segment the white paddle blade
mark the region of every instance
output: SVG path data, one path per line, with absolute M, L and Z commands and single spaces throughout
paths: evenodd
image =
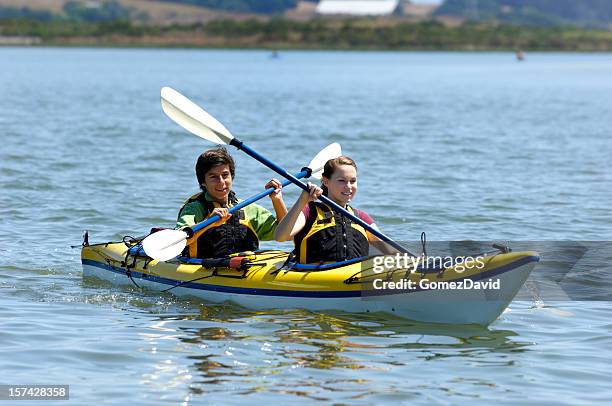
M 143 249 L 148 256 L 159 261 L 166 261 L 176 257 L 182 252 L 186 245 L 187 234 L 182 230 L 165 229 L 154 233 L 145 238 L 142 243 Z
M 163 111 L 175 122 L 190 132 L 213 143 L 220 144 L 228 144 L 234 138 L 230 132 L 218 121 L 200 107 L 177 91 L 169 87 L 163 87 L 161 90 L 161 103 Z
M 308 166 L 312 171 L 311 178 L 320 180 L 323 172 L 324 166 L 327 161 L 338 157 L 342 155 L 341 147 L 339 143 L 332 143 L 319 152 L 313 159 Z

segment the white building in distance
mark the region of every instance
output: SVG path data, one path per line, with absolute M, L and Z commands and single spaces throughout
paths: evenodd
M 320 15 L 343 15 L 366 16 L 384 16 L 393 14 L 398 8 L 400 1 L 398 0 L 321 0 L 316 7 L 316 13 Z

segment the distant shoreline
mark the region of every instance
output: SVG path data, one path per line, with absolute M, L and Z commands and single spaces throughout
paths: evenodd
M 522 50 L 528 52 L 541 51 L 612 52 L 612 31 L 590 30 L 571 27 L 530 27 L 496 24 L 466 24 L 459 26 L 447 26 L 435 21 L 412 23 L 378 24 L 369 20 L 321 21 L 299 22 L 281 19 L 267 21 L 248 20 L 244 21 L 218 20 L 203 24 L 160 26 L 143 26 L 124 21 L 100 23 L 89 23 L 66 21 L 41 22 L 32 20 L 0 20 L 0 45 L 121 47 L 130 48 L 163 48 L 321 50 L 446 51 L 490 52 L 495 50 L 504 52 Z
M 492 49 L 442 49 L 412 48 L 334 48 L 312 47 L 294 47 L 240 46 L 236 45 L 218 46 L 208 46 L 192 45 L 188 44 L 167 46 L 168 45 L 144 44 L 90 43 L 84 42 L 82 43 L 47 43 L 25 44 L 8 44 L 0 43 L 0 49 L 17 48 L 55 48 L 76 49 L 80 48 L 91 49 L 129 49 L 152 50 L 156 49 L 161 50 L 190 50 L 265 51 L 274 52 L 305 51 L 348 52 L 403 52 L 426 53 L 508 53 L 514 54 L 517 50 L 513 49 L 490 48 Z M 527 55 L 535 53 L 592 54 L 611 54 L 612 50 L 575 50 L 553 49 L 538 49 L 534 50 L 522 49 Z

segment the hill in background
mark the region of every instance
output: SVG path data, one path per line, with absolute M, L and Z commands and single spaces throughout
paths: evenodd
M 451 16 L 474 21 L 482 21 L 493 20 L 501 22 L 522 25 L 550 26 L 567 25 L 608 29 L 612 29 L 612 0 L 448 0 L 436 11 L 435 16 Z
M 0 45 L 26 45 L 135 46 L 300 49 L 348 49 L 457 50 L 513 50 L 612 51 L 612 30 L 587 30 L 577 27 L 567 26 L 554 28 L 525 24 L 525 20 L 546 25 L 571 21 L 570 16 L 583 9 L 560 0 L 553 1 L 558 5 L 567 4 L 567 9 L 558 8 L 555 15 L 547 14 L 541 9 L 522 7 L 526 2 L 515 0 L 498 0 L 449 0 L 440 13 L 453 11 L 453 4 L 463 6 L 456 9 L 459 16 L 448 15 L 432 19 L 431 14 L 415 17 L 407 13 L 396 13 L 374 18 L 342 16 L 320 17 L 314 13 L 315 2 L 298 1 L 296 9 L 287 9 L 289 2 L 283 1 L 266 3 L 286 11 L 282 13 L 256 13 L 244 10 L 244 6 L 263 7 L 262 3 L 244 2 L 233 5 L 243 11 L 220 10 L 211 1 L 206 8 L 198 4 L 142 0 L 0 0 Z M 603 11 L 597 15 L 585 14 L 591 23 L 605 24 L 607 16 Z M 551 4 L 540 0 L 530 0 L 531 5 Z M 482 20 L 476 23 L 461 23 L 468 19 Z M 488 3 L 487 13 L 479 7 Z M 463 8 L 466 4 L 470 5 L 469 13 Z M 532 20 L 524 19 L 525 14 L 531 16 Z M 301 6 L 300 18 L 296 16 Z
M 204 22 L 220 18 L 241 19 L 257 17 L 261 18 L 267 15 L 282 14 L 284 11 L 297 8 L 298 0 L 0 0 L 0 19 L 26 18 L 41 21 L 48 21 L 54 19 L 95 22 L 121 20 L 150 24 L 189 24 L 197 22 Z
M 281 13 L 289 9 L 295 8 L 298 2 L 297 0 L 164 0 L 170 3 L 188 4 L 213 9 L 239 12 L 268 14 Z
M 225 18 L 240 20 L 251 18 L 266 19 L 273 15 L 281 15 L 293 19 L 305 20 L 315 18 L 314 8 L 319 1 L 313 0 L 0 0 L 0 19 L 27 18 L 43 21 L 54 19 L 63 19 L 75 21 L 107 21 L 120 19 L 147 24 L 187 24 Z M 543 26 L 566 25 L 612 29 L 612 0 L 446 0 L 434 13 L 432 17 L 444 22 L 453 21 L 496 21 L 509 24 Z M 405 12 L 420 7 L 427 11 L 419 19 L 430 18 L 431 11 L 436 7 L 426 7 L 417 2 L 413 4 L 406 0 L 400 2 L 400 13 L 393 14 L 393 19 L 406 18 L 414 12 Z
M 314 8 L 317 0 L 117 0 L 0 0 L 0 19 L 26 18 L 44 21 L 55 19 L 98 22 L 102 21 L 125 20 L 148 24 L 188 24 L 224 18 L 240 20 L 251 18 L 268 18 L 273 15 L 282 15 L 303 20 L 315 18 Z M 612 0 L 446 0 L 435 12 L 433 17 L 442 21 L 496 21 L 509 24 L 544 26 L 567 25 L 605 29 L 612 29 Z M 404 0 L 400 4 L 405 18 L 410 8 L 424 7 Z M 403 18 L 396 14 L 393 18 Z M 429 17 L 424 14 L 422 18 Z

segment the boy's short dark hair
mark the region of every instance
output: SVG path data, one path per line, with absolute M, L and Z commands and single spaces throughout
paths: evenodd
M 232 179 L 235 177 L 235 162 L 225 147 L 220 146 L 206 151 L 199 156 L 195 166 L 196 176 L 201 189 L 205 191 L 204 183 L 205 185 L 205 174 L 213 167 L 221 165 L 228 165 Z

